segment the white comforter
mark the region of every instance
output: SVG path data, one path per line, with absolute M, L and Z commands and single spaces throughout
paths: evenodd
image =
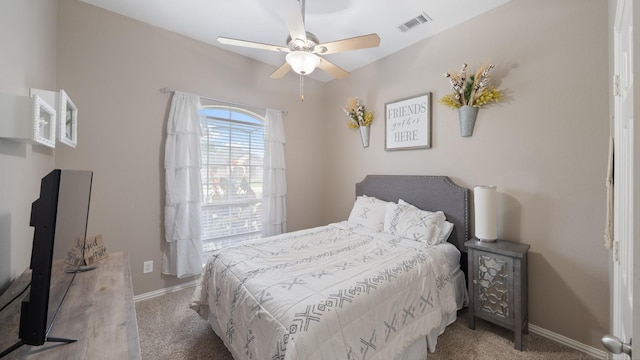
M 210 311 L 215 315 L 223 340 L 237 359 L 393 359 L 414 341 L 440 325 L 443 316 L 456 311 L 456 300 L 450 277 L 449 263 L 438 246 L 429 246 L 412 240 L 396 238 L 380 232 L 375 232 L 345 221 L 321 227 L 261 239 L 215 252 L 204 268 L 200 284 L 195 291 L 192 308 L 205 318 Z

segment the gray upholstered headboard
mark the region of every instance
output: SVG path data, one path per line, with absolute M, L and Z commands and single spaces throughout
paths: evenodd
M 363 195 L 372 196 L 382 200 L 395 202 L 402 199 L 424 210 L 433 211 L 443 211 L 448 221 L 454 223 L 454 229 L 448 241 L 456 246 L 464 255 L 466 251 L 464 244 L 470 237 L 470 230 L 469 213 L 470 209 L 469 200 L 470 193 L 469 189 L 458 186 L 448 176 L 421 176 L 399 175 L 369 175 L 361 182 L 356 184 L 356 196 Z M 466 265 L 466 261 L 461 261 L 462 265 Z

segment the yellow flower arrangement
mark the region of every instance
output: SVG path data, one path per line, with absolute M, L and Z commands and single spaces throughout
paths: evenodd
M 479 108 L 493 102 L 500 102 L 504 97 L 504 93 L 492 86 L 489 86 L 489 71 L 495 66 L 492 64 L 480 67 L 475 74 L 471 74 L 467 80 L 466 75 L 466 70 L 467 64 L 463 64 L 461 70 L 457 74 L 445 73 L 444 76 L 448 78 L 452 87 L 453 93 L 443 96 L 438 102 L 453 109 L 461 108 L 461 106 L 466 105 Z
M 349 120 L 347 126 L 352 129 L 356 129 L 362 126 L 370 126 L 374 118 L 374 112 L 366 110 L 365 106 L 360 103 L 359 98 L 355 97 L 356 98 L 349 98 L 347 103 L 347 107 L 343 109 L 348 116 L 349 116 Z

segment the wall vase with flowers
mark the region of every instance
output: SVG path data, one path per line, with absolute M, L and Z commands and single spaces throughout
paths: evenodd
M 442 97 L 438 102 L 453 109 L 458 109 L 460 126 L 460 134 L 464 137 L 468 137 L 472 135 L 476 120 L 478 111 L 482 107 L 493 102 L 498 102 L 504 98 L 503 92 L 489 85 L 489 72 L 494 67 L 493 64 L 482 66 L 475 73 L 466 78 L 466 70 L 467 64 L 463 64 L 460 71 L 457 74 L 453 73 L 445 73 L 444 76 L 448 78 L 452 88 L 453 92 Z
M 365 148 L 369 146 L 370 131 L 370 127 L 374 117 L 374 112 L 366 110 L 365 106 L 361 104 L 358 97 L 348 99 L 347 107 L 343 109 L 349 118 L 347 126 L 352 129 L 359 129 L 362 145 Z

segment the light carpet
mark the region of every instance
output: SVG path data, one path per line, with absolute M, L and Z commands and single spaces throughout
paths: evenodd
M 215 334 L 206 321 L 201 318 L 188 307 L 194 288 L 185 289 L 135 303 L 142 356 L 142 360 L 197 360 L 201 359 L 234 360 L 223 343 Z M 510 331 L 481 320 L 476 320 L 476 330 L 468 329 L 466 310 L 462 310 L 457 319 L 438 339 L 436 352 L 428 354 L 428 360 L 460 359 L 479 360 L 518 359 L 585 360 L 594 358 L 581 352 L 538 335 L 529 333 L 523 336 L 523 351 L 518 351 L 513 348 L 513 335 Z

